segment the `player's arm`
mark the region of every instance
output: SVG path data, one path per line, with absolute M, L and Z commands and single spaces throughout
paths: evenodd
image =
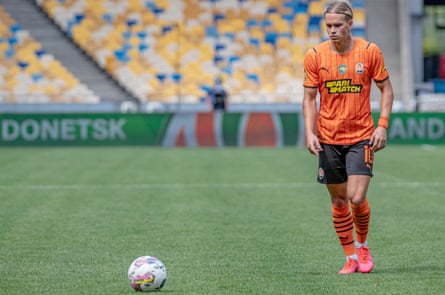
M 378 125 L 373 134 L 370 141 L 371 146 L 374 151 L 378 151 L 386 146 L 387 138 L 387 134 L 388 122 L 389 118 L 392 108 L 394 97 L 392 85 L 389 78 L 380 82 L 376 82 L 376 84 L 381 93 L 380 108 L 380 115 Z
M 304 125 L 305 133 L 306 145 L 310 153 L 317 155 L 322 149 L 317 136 L 317 114 L 316 98 L 318 89 L 314 87 L 304 87 L 303 105 L 303 109 Z

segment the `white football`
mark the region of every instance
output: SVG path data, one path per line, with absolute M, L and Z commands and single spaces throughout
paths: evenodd
M 164 287 L 167 277 L 167 273 L 165 265 L 161 261 L 155 257 L 151 256 L 142 256 L 135 259 L 131 264 L 128 270 L 128 279 L 131 286 L 134 290 L 143 292 L 150 291 L 158 291 Z

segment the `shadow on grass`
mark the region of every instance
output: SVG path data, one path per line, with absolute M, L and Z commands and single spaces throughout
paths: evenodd
M 371 273 L 363 274 L 359 272 L 352 275 L 369 275 L 390 274 L 403 274 L 403 273 L 407 274 L 412 273 L 412 274 L 419 273 L 445 273 L 445 266 L 438 265 L 430 266 L 417 266 L 413 265 L 408 267 L 393 267 L 387 268 L 381 267 L 383 268 L 376 267 Z M 316 276 L 324 276 L 330 274 L 336 275 L 337 273 L 334 269 L 332 272 L 328 271 L 298 271 L 297 273 Z
M 381 274 L 388 273 L 418 273 L 429 272 L 427 273 L 436 272 L 445 272 L 445 266 L 438 265 L 430 266 L 418 266 L 412 265 L 414 266 L 404 267 L 400 267 L 382 268 L 378 268 L 374 269 L 372 273 L 377 273 L 375 274 L 383 273 Z

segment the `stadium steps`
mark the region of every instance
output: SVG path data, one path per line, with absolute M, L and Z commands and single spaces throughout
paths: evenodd
M 136 100 L 131 94 L 127 92 L 119 85 L 106 73 L 92 62 L 89 57 L 84 54 L 82 50 L 72 43 L 49 19 L 32 0 L 0 0 L 0 4 L 12 17 L 16 19 L 18 24 L 28 31 L 42 45 L 44 49 L 52 54 L 84 84 L 88 86 L 90 89 L 104 101 L 114 101 L 118 102 L 126 100 Z

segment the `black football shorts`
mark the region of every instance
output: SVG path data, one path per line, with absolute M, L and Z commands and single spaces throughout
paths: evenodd
M 337 184 L 346 182 L 349 175 L 368 175 L 372 177 L 373 161 L 374 155 L 369 144 L 369 140 L 365 140 L 352 145 L 341 145 L 321 144 L 323 151 L 319 153 L 319 157 L 318 182 L 324 184 Z

